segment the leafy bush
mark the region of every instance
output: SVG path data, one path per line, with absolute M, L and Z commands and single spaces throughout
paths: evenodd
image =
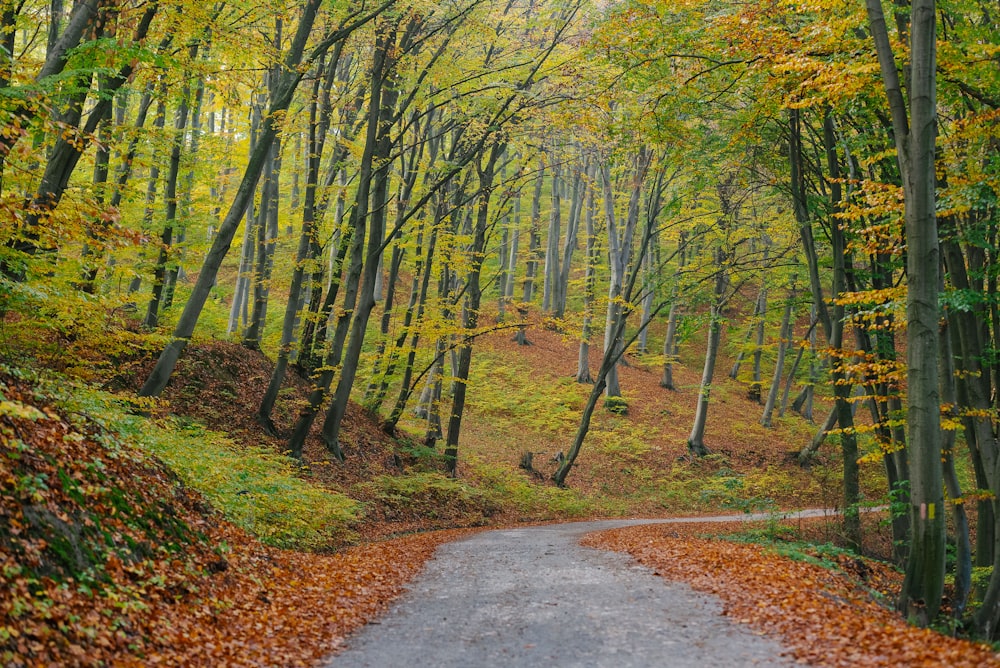
M 399 476 L 382 475 L 368 482 L 361 483 L 356 487 L 361 494 L 371 497 L 389 519 L 401 519 L 407 517 L 449 518 L 478 513 L 484 517 L 495 513 L 499 507 L 492 499 L 462 480 L 451 478 L 439 472 L 413 472 Z
M 637 463 L 642 462 L 651 454 L 651 446 L 645 424 L 634 424 L 624 421 L 615 420 L 612 424 L 602 427 L 592 428 L 588 437 L 593 444 L 593 448 L 600 451 L 604 455 L 622 463 L 628 462 Z
M 533 483 L 521 474 L 498 465 L 474 463 L 475 476 L 485 488 L 485 493 L 497 502 L 505 504 L 512 503 L 519 512 L 529 516 L 535 516 L 541 519 L 581 517 L 593 514 L 597 511 L 593 502 L 575 490 Z
M 84 387 L 73 387 L 63 394 L 62 402 L 75 412 L 86 415 L 105 430 L 109 448 L 126 441 L 163 461 L 188 485 L 204 495 L 227 519 L 270 545 L 291 549 L 328 549 L 355 539 L 349 525 L 359 520 L 360 505 L 344 495 L 317 487 L 299 477 L 295 460 L 264 449 L 237 445 L 222 434 L 208 430 L 191 420 L 178 418 L 155 421 L 129 413 L 125 407 L 148 409 L 149 399 L 128 400 Z
M 135 325 L 135 306 L 128 295 L 91 295 L 79 290 L 79 286 L 62 282 L 53 277 L 27 284 L 0 279 L 0 312 L 13 311 L 3 330 L 4 356 L 10 359 L 21 357 L 25 365 L 42 366 L 64 372 L 78 378 L 94 381 L 111 374 L 123 374 L 134 361 L 161 348 L 168 340 L 163 334 L 138 331 Z
M 701 499 L 706 502 L 717 501 L 722 508 L 736 510 L 746 513 L 751 513 L 770 510 L 775 506 L 774 500 L 769 497 L 755 494 L 749 489 L 744 476 L 727 468 L 723 468 L 706 481 L 701 491 Z

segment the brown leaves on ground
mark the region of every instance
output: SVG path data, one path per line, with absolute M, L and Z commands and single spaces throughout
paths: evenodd
M 584 544 L 628 553 L 663 577 L 689 583 L 694 589 L 719 596 L 723 600 L 727 617 L 765 632 L 779 635 L 796 660 L 819 666 L 945 666 L 952 668 L 1000 666 L 1000 657 L 985 646 L 951 638 L 926 629 L 911 627 L 899 616 L 874 600 L 869 590 L 841 574 L 818 565 L 786 558 L 758 545 L 697 537 L 704 527 L 672 525 L 649 525 L 588 535 Z M 857 565 L 852 558 L 844 570 L 860 570 L 865 577 L 872 577 L 873 564 Z
M 160 464 L 54 404 L 25 380 L 0 372 L 0 664 L 7 666 L 147 665 L 266 666 L 306 666 L 329 654 L 346 634 L 377 615 L 421 567 L 437 545 L 458 535 L 456 531 L 417 535 L 349 549 L 336 554 L 299 553 L 268 548 L 220 518 Z
M 232 342 L 206 341 L 187 347 L 174 372 L 172 381 L 163 392 L 157 411 L 187 416 L 226 434 L 239 443 L 270 447 L 277 452 L 287 452 L 289 435 L 307 401 L 310 384 L 290 369 L 287 373 L 272 418 L 279 437 L 269 435 L 255 418 L 275 364 L 262 353 Z M 343 493 L 365 504 L 365 522 L 354 529 L 364 541 L 377 540 L 404 533 L 483 524 L 484 507 L 473 509 L 437 502 L 432 517 L 415 505 L 405 511 L 391 507 L 365 483 L 382 476 L 397 476 L 403 473 L 407 457 L 398 440 L 382 431 L 375 418 L 354 402 L 350 402 L 341 426 L 340 444 L 347 463 L 338 461 L 319 436 L 324 414 L 318 416 L 304 445 L 303 458 L 310 465 L 305 477 L 315 484 Z M 137 390 L 155 362 L 153 358 L 141 357 L 120 368 L 117 375 L 105 382 L 111 388 Z
M 116 658 L 118 665 L 308 666 L 337 649 L 345 635 L 376 616 L 418 571 L 440 543 L 454 539 L 460 532 L 448 531 L 417 535 L 349 549 L 336 555 L 319 555 L 267 549 L 229 529 L 229 537 L 234 547 L 227 559 L 228 569 L 211 579 L 199 596 L 152 612 L 145 651 Z

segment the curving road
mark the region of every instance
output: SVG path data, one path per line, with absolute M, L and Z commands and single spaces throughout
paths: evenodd
M 328 668 L 372 667 L 439 668 L 495 666 L 585 666 L 622 668 L 630 666 L 702 667 L 707 666 L 795 666 L 775 640 L 760 636 L 721 615 L 721 606 L 715 597 L 694 592 L 685 584 L 666 581 L 624 555 L 579 546 L 578 541 L 587 532 L 653 522 L 728 521 L 745 517 L 584 522 L 484 532 L 443 546 L 386 615 L 347 639 L 341 652 L 328 659 Z

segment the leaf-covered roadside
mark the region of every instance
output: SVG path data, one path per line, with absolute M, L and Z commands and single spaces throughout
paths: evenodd
M 705 529 L 696 525 L 648 525 L 593 534 L 585 539 L 583 544 L 628 553 L 663 577 L 689 583 L 694 589 L 719 596 L 723 600 L 727 617 L 765 632 L 779 635 L 795 658 L 810 665 L 839 667 L 860 666 L 945 666 L 952 668 L 1000 666 L 1000 657 L 985 646 L 945 636 L 928 629 L 914 628 L 871 596 L 870 591 L 842 575 L 818 565 L 785 557 L 760 546 L 698 536 Z M 711 530 L 720 531 L 717 524 Z
M 386 542 L 355 547 L 335 555 L 320 555 L 276 550 L 239 537 L 229 558 L 231 568 L 195 599 L 175 608 L 164 606 L 150 621 L 149 631 L 153 639 L 144 655 L 130 653 L 115 662 L 120 665 L 310 666 L 336 649 L 346 634 L 371 620 L 402 590 L 403 584 L 415 575 L 440 543 L 455 539 L 462 529 L 410 536 Z
M 224 520 L 158 462 L 81 415 L 70 413 L 47 396 L 30 380 L 3 371 L 0 376 L 0 664 L 7 666 L 50 665 L 310 665 L 333 649 L 344 635 L 374 616 L 419 569 L 438 544 L 455 536 L 455 532 L 436 532 L 348 549 L 338 554 L 299 553 L 267 547 Z

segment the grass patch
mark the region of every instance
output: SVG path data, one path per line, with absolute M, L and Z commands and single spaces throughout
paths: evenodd
M 240 446 L 221 433 L 211 431 L 190 419 L 173 418 L 156 421 L 128 413 L 120 399 L 113 395 L 78 386 L 65 401 L 74 410 L 87 415 L 102 425 L 113 439 L 132 444 L 142 451 L 156 456 L 170 467 L 184 483 L 203 494 L 227 519 L 272 546 L 289 549 L 314 550 L 330 549 L 356 539 L 350 526 L 360 519 L 360 504 L 344 495 L 312 485 L 298 475 L 298 463 L 291 458 L 260 448 Z

